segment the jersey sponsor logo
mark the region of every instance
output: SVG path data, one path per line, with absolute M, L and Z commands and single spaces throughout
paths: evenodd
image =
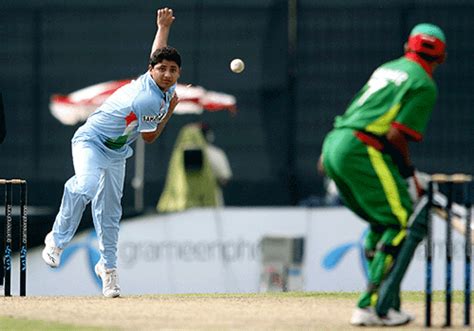
M 165 113 L 164 112 L 157 115 L 143 115 L 142 117 L 142 121 L 145 122 L 154 122 L 158 123 L 161 122 L 161 121 L 165 115 Z

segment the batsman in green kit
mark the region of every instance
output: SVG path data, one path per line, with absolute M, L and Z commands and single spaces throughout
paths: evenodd
M 344 114 L 335 119 L 334 128 L 324 139 L 320 167 L 336 184 L 344 204 L 369 224 L 370 228 L 365 241 L 365 249 L 369 272 L 368 287 L 361 295 L 351 320 L 352 325 L 402 325 L 410 322 L 414 317 L 400 309 L 400 282 L 413 255 L 411 251 L 400 254 L 402 247 L 408 242 L 416 246 L 424 236 L 424 224 L 410 226 L 415 203 L 423 192 L 416 178 L 415 168 L 410 160 L 409 141 L 421 141 L 437 97 L 437 88 L 432 76 L 433 70 L 444 61 L 446 40 L 443 31 L 435 25 L 423 23 L 414 27 L 405 46 L 405 56 L 382 65 L 375 70 L 369 80 L 355 96 Z M 397 273 L 396 279 L 390 282 L 390 291 L 381 292 L 381 287 L 392 271 Z M 424 217 L 415 217 L 419 224 Z M 401 266 L 395 272 L 395 262 Z

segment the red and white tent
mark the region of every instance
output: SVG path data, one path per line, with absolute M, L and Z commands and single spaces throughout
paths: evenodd
M 131 79 L 110 81 L 93 85 L 65 95 L 54 94 L 50 100 L 50 110 L 54 117 L 62 123 L 66 125 L 74 125 L 83 121 L 113 93 L 119 88 L 131 81 Z M 209 91 L 199 86 L 178 84 L 176 90 L 180 100 L 174 112 L 176 114 L 200 114 L 204 111 L 212 111 L 227 110 L 232 112 L 236 112 L 236 98 L 231 95 L 213 91 Z

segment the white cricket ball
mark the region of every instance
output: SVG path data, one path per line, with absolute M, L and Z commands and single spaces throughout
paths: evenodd
M 240 73 L 245 69 L 245 65 L 243 61 L 242 60 L 237 58 L 238 59 L 233 59 L 230 64 L 230 69 L 235 73 Z

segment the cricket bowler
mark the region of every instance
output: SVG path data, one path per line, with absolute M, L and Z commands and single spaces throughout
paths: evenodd
M 119 230 L 119 224 L 122 214 L 121 200 L 124 186 L 126 159 L 133 154 L 131 145 L 140 135 L 148 143 L 155 141 L 163 130 L 179 101 L 175 91 L 177 81 L 180 76 L 181 58 L 177 50 L 167 45 L 170 28 L 175 18 L 171 9 L 165 8 L 157 11 L 157 31 L 153 42 L 151 54 L 147 71 L 135 80 L 117 90 L 87 119 L 86 123 L 77 130 L 72 140 L 72 153 L 75 174 L 65 184 L 61 205 L 51 232 L 45 237 L 45 247 L 42 253 L 43 260 L 51 267 L 59 267 L 61 254 L 76 232 L 86 205 L 91 202 L 93 220 L 99 244 L 100 259 L 95 268 L 96 275 L 102 280 L 102 292 L 105 297 L 120 297 L 120 289 L 117 272 L 117 250 Z

